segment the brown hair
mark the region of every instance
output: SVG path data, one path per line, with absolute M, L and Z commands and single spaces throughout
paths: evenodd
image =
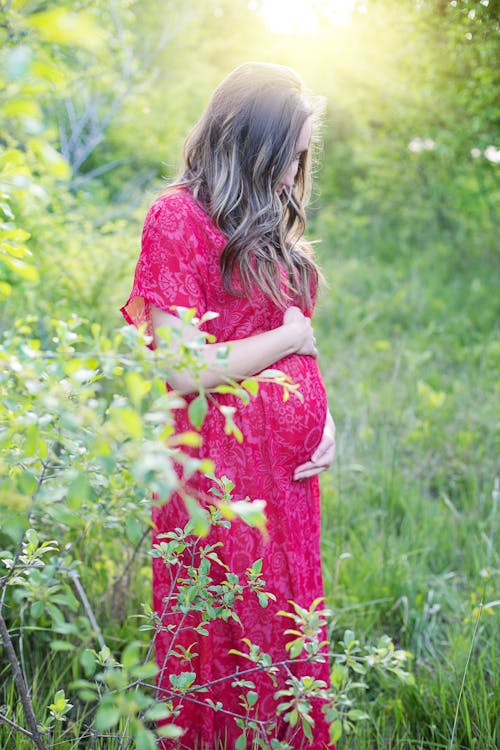
M 279 182 L 294 158 L 298 137 L 308 116 L 318 119 L 319 105 L 306 95 L 302 81 L 292 69 L 279 65 L 264 63 L 246 63 L 233 70 L 216 88 L 204 113 L 187 138 L 184 151 L 184 168 L 175 184 L 188 187 L 196 199 L 228 239 L 221 256 L 221 271 L 224 288 L 238 295 L 234 282 L 237 271 L 243 295 L 250 296 L 256 285 L 280 306 L 284 307 L 290 298 L 297 299 L 303 308 L 309 309 L 320 275 L 314 260 L 311 245 L 302 238 L 305 226 L 305 206 L 310 194 L 311 155 L 309 150 L 301 156 L 294 186 L 278 195 Z M 283 292 L 281 268 L 285 269 L 288 278 L 289 294 Z

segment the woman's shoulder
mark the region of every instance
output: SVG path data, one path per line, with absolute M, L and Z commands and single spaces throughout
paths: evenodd
M 165 220 L 169 224 L 175 223 L 178 226 L 184 225 L 192 227 L 202 225 L 212 226 L 212 220 L 195 199 L 189 189 L 185 187 L 174 186 L 168 189 L 153 201 L 148 212 L 148 219 Z

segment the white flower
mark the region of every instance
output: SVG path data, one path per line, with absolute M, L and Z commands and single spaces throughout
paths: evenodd
M 471 156 L 476 159 L 477 157 L 478 159 L 481 155 L 481 151 L 479 148 L 475 147 L 470 150 L 470 152 Z
M 486 147 L 483 153 L 487 160 L 495 164 L 500 163 L 500 149 L 492 145 Z
M 435 149 L 436 145 L 435 141 L 429 138 L 414 137 L 408 145 L 408 150 L 414 153 L 419 153 L 423 151 L 431 151 Z

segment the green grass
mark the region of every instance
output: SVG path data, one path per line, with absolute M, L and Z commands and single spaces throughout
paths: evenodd
M 413 750 L 492 750 L 500 745 L 500 606 L 480 609 L 482 604 L 500 600 L 499 510 L 497 418 L 499 345 L 494 323 L 498 320 L 497 297 L 492 283 L 494 265 L 488 253 L 465 256 L 456 251 L 452 241 L 427 239 L 417 253 L 386 254 L 382 231 L 373 243 L 365 230 L 347 238 L 338 238 L 321 216 L 316 231 L 324 236 L 320 257 L 329 285 L 319 300 L 315 325 L 321 353 L 320 360 L 338 429 L 338 455 L 335 464 L 322 481 L 323 513 L 323 554 L 326 601 L 333 612 L 329 633 L 333 644 L 350 627 L 363 642 L 374 642 L 385 632 L 401 647 L 412 652 L 416 686 L 406 687 L 373 677 L 364 699 L 371 720 L 361 723 L 357 737 L 341 739 L 339 750 L 395 748 Z M 80 574 L 110 646 L 138 638 L 147 641 L 148 633 L 138 633 L 136 614 L 150 587 L 146 543 L 126 579 L 116 584 L 130 544 L 119 529 L 100 528 L 97 515 L 90 534 L 74 552 L 83 562 Z M 43 717 L 54 693 L 80 675 L 79 649 L 96 643 L 77 644 L 74 654 L 53 654 L 41 632 L 24 631 L 25 668 L 36 710 Z M 88 710 L 72 693 L 72 723 L 55 731 L 51 747 L 69 750 L 86 747 L 89 743 L 78 739 L 83 725 L 88 724 Z M 11 717 L 25 726 L 20 705 L 5 665 L 0 675 L 0 703 L 14 707 Z M 29 742 L 0 723 L 0 748 L 26 750 Z M 118 308 L 130 276 L 103 298 Z M 94 750 L 115 750 L 116 742 L 110 738 L 94 743 Z
M 374 685 L 369 693 L 371 721 L 364 723 L 356 739 L 342 739 L 339 748 L 480 748 L 492 750 L 500 744 L 500 619 L 499 489 L 495 482 L 498 454 L 498 382 L 497 378 L 500 349 L 495 329 L 498 313 L 491 258 L 458 259 L 453 247 L 430 243 L 411 258 L 405 252 L 388 261 L 365 236 L 358 245 L 340 243 L 330 255 L 325 241 L 320 253 L 329 286 L 320 299 L 316 321 L 323 370 L 338 431 L 338 454 L 335 466 L 323 482 L 323 553 L 326 599 L 334 614 L 330 633 L 334 642 L 348 626 L 363 640 L 372 641 L 385 632 L 412 653 L 416 688 Z M 479 612 L 479 604 L 497 601 L 497 605 Z M 455 735 L 452 730 L 458 705 Z

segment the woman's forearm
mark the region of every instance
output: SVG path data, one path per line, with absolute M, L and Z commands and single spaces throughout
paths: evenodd
M 310 321 L 297 307 L 291 307 L 284 314 L 282 326 L 241 339 L 204 345 L 199 351 L 203 366 L 196 378 L 187 370 L 171 369 L 167 374 L 167 382 L 179 393 L 185 395 L 195 392 L 201 387 L 207 389 L 215 387 L 230 380 L 239 381 L 258 373 L 290 354 L 296 353 L 316 357 L 317 353 L 315 340 Z M 162 327 L 169 327 L 172 331 L 171 346 L 175 347 L 193 340 L 197 333 L 197 328 L 181 321 L 176 317 L 151 305 L 151 312 L 156 345 L 161 347 L 161 340 L 156 333 Z M 221 350 L 228 348 L 228 352 L 226 357 L 220 357 Z
M 200 351 L 201 360 L 205 366 L 199 373 L 197 378 L 187 371 L 171 371 L 168 376 L 168 383 L 181 394 L 186 395 L 196 391 L 201 387 L 207 389 L 215 387 L 229 380 L 239 381 L 259 373 L 284 357 L 292 354 L 295 350 L 293 332 L 290 326 L 283 325 L 278 328 L 242 339 L 221 343 L 205 345 Z M 227 356 L 220 358 L 220 351 L 228 348 Z

